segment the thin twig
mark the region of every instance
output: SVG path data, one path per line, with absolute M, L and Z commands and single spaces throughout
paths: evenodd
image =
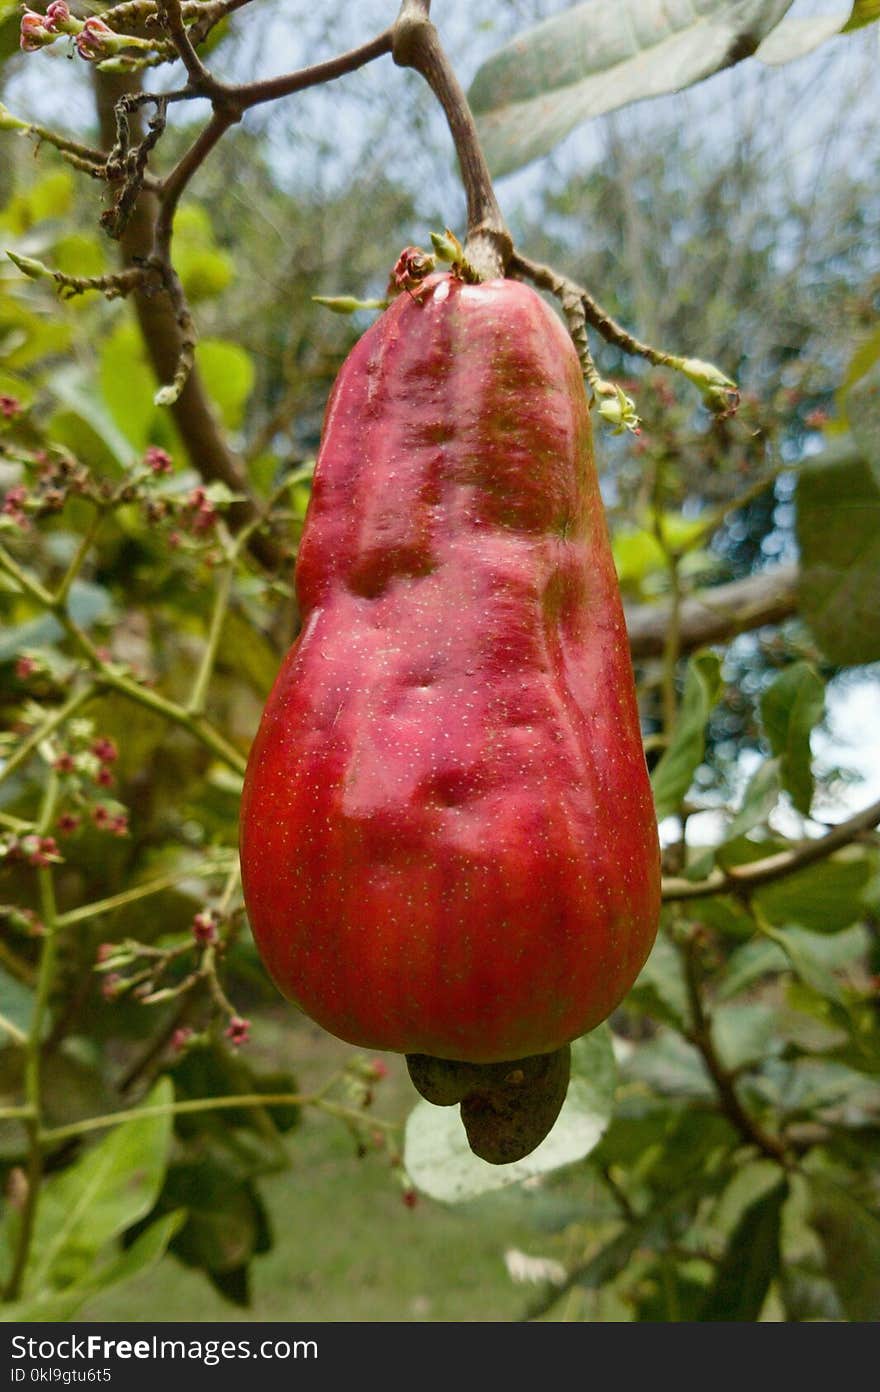
M 750 863 L 725 869 L 716 867 L 706 879 L 693 882 L 683 878 L 672 877 L 664 878 L 662 892 L 664 901 L 671 902 L 698 899 L 722 894 L 747 895 L 765 885 L 786 877 L 826 858 L 836 851 L 858 839 L 864 832 L 880 825 L 880 799 L 850 818 L 834 826 L 832 830 L 822 836 L 803 840 L 786 850 Z

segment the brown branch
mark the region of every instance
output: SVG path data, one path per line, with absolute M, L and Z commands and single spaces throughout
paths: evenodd
M 708 644 L 727 641 L 740 633 L 779 623 L 795 614 L 798 608 L 798 571 L 795 565 L 785 565 L 733 582 L 708 589 L 683 601 L 680 610 L 680 652 L 688 653 Z M 670 615 L 668 605 L 643 604 L 626 609 L 626 618 L 631 654 L 635 660 L 663 656 Z
M 191 84 L 194 90 L 207 95 L 212 95 L 221 88 L 198 56 L 184 22 L 182 10 L 181 0 L 156 0 L 158 20 L 162 27 L 166 29 L 185 67 Z
M 249 494 L 247 471 L 243 461 L 229 448 L 197 367 L 191 371 L 179 397 L 169 408 L 193 466 L 207 481 L 221 480 L 234 494 Z M 134 293 L 133 302 L 146 349 L 160 383 L 173 379 L 184 342 L 174 305 L 165 294 Z M 124 261 L 129 265 L 146 263 L 153 250 L 158 203 L 154 192 L 142 188 L 120 242 Z M 115 103 L 123 96 L 129 95 L 133 78 L 97 73 L 96 96 L 103 143 L 109 149 L 116 140 Z M 253 555 L 268 568 L 276 569 L 282 559 L 278 548 L 265 531 L 256 531 L 248 542 Z M 254 501 L 233 503 L 229 511 L 230 525 L 236 529 L 251 522 L 258 514 Z
M 374 60 L 391 52 L 392 32 L 389 28 L 361 46 L 336 57 L 290 73 L 252 83 L 224 87 L 224 94 L 229 101 L 243 110 L 296 93 L 309 87 L 325 83 L 354 71 Z
M 706 879 L 692 882 L 683 878 L 670 877 L 663 880 L 663 899 L 667 902 L 704 898 L 720 894 L 746 896 L 762 886 L 790 875 L 828 857 L 835 851 L 861 838 L 863 834 L 880 824 L 880 799 L 850 818 L 836 825 L 823 836 L 803 840 L 784 851 L 747 864 L 726 869 L 716 868 Z
M 685 358 L 641 341 L 625 329 L 597 302 L 586 288 L 550 267 L 534 261 L 515 251 L 511 257 L 509 269 L 511 274 L 525 279 L 559 297 L 570 323 L 572 318 L 572 306 L 577 303 L 585 321 L 594 328 L 608 341 L 629 355 L 642 357 L 653 364 L 680 372 L 700 390 L 706 406 L 722 419 L 734 413 L 738 406 L 740 397 L 736 385 L 711 363 L 699 359 Z M 575 338 L 584 366 L 584 373 L 595 393 L 608 394 L 610 385 L 591 375 L 595 372 L 588 349 L 584 357 L 581 341 Z
M 496 198 L 487 164 L 478 139 L 475 123 L 466 98 L 429 17 L 430 0 L 403 0 L 393 31 L 392 55 L 396 64 L 416 70 L 423 76 L 443 108 L 455 146 L 467 198 L 467 236 L 465 248 L 467 259 L 483 279 L 503 275 L 513 250 L 512 241 Z
M 699 1051 L 706 1069 L 714 1083 L 722 1111 L 747 1143 L 753 1145 L 767 1157 L 780 1163 L 787 1163 L 788 1155 L 783 1142 L 778 1138 L 766 1132 L 744 1106 L 737 1093 L 733 1074 L 724 1065 L 717 1051 L 713 1037 L 710 1018 L 703 998 L 697 956 L 698 944 L 692 936 L 686 943 L 679 945 L 684 967 L 685 980 L 693 1024 L 685 1036 Z

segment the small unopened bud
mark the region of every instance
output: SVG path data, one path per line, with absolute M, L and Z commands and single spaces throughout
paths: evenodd
M 342 315 L 349 315 L 359 310 L 370 309 L 384 309 L 388 307 L 388 299 L 377 299 L 361 300 L 351 296 L 312 296 L 312 300 L 335 313 Z
M 173 470 L 173 461 L 171 456 L 166 450 L 154 445 L 147 447 L 145 455 L 145 462 L 148 468 L 156 475 L 170 474 Z
M 735 413 L 740 403 L 740 393 L 735 383 L 721 372 L 715 365 L 700 359 L 673 359 L 673 365 L 699 389 L 708 408 L 722 419 Z
M 56 33 L 73 34 L 78 34 L 83 27 L 82 22 L 73 18 L 66 0 L 53 0 L 47 8 L 45 16 L 45 24 L 47 28 Z
M 225 1033 L 227 1037 L 235 1048 L 249 1041 L 250 1022 L 242 1017 L 234 1016 L 230 1021 Z
M 183 1026 L 176 1029 L 173 1033 L 170 1041 L 172 1050 L 176 1053 L 183 1053 L 193 1038 L 193 1030 L 187 1026 Z
M 26 655 L 20 657 L 16 663 L 15 672 L 16 678 L 21 681 L 26 681 L 38 670 L 39 666 L 38 662 L 34 659 Z
M 110 737 L 102 736 L 94 740 L 90 751 L 97 757 L 101 764 L 109 764 L 115 762 L 118 757 L 118 750 L 114 741 Z
M 204 945 L 209 945 L 217 941 L 217 923 L 215 915 L 210 910 L 204 910 L 195 915 L 192 922 L 192 933 L 197 943 Z
M 0 103 L 0 130 L 26 130 L 29 123 L 16 117 L 7 109 L 3 103 Z

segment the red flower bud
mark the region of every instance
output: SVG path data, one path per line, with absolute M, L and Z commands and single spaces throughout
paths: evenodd
M 75 43 L 78 54 L 86 60 L 99 59 L 107 56 L 113 50 L 108 47 L 106 40 L 108 36 L 116 37 L 113 30 L 98 18 L 93 16 L 88 18 L 76 38 Z
M 22 412 L 22 408 L 20 401 L 16 398 L 12 396 L 4 394 L 0 396 L 0 414 L 9 419 L 13 418 Z
M 194 917 L 192 923 L 192 932 L 195 939 L 200 944 L 207 945 L 217 941 L 217 927 L 215 915 L 209 910 L 198 912 Z
M 158 475 L 167 474 L 173 471 L 173 460 L 169 453 L 160 447 L 151 445 L 146 449 L 145 462 L 152 472 Z
M 71 27 L 71 17 L 69 7 L 65 0 L 53 0 L 47 8 L 44 21 L 46 28 L 55 33 L 63 33 L 78 32 L 79 26 L 77 21 L 75 29 Z
M 45 27 L 43 15 L 25 9 L 20 22 L 20 48 L 27 52 L 35 51 L 54 42 L 55 35 Z
M 102 736 L 94 740 L 91 747 L 92 752 L 99 760 L 103 764 L 110 764 L 116 761 L 118 757 L 118 750 L 114 741 L 110 737 Z
M 27 656 L 23 656 L 18 659 L 15 669 L 15 674 L 18 680 L 25 681 L 38 670 L 38 664 L 34 659 Z
M 242 1017 L 234 1016 L 231 1020 L 225 1032 L 226 1036 L 235 1047 L 236 1047 L 249 1041 L 250 1022 Z

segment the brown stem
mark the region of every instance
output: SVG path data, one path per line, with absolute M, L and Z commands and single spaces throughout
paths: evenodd
M 731 583 L 711 588 L 682 601 L 679 612 L 680 652 L 686 654 L 706 645 L 729 640 L 739 633 L 782 622 L 798 611 L 798 571 L 795 565 L 785 565 Z M 635 660 L 663 656 L 671 609 L 665 605 L 643 604 L 627 609 L 626 618 L 631 654 Z
M 512 242 L 495 195 L 489 171 L 479 141 L 474 120 L 465 96 L 429 16 L 430 0 L 403 0 L 393 31 L 392 55 L 396 64 L 416 70 L 423 76 L 443 108 L 456 149 L 467 199 L 467 236 L 465 248 L 467 259 L 481 278 L 487 279 L 504 274 L 513 250 Z
M 614 344 L 630 355 L 643 357 L 655 365 L 669 365 L 671 355 L 637 339 L 622 326 L 597 302 L 586 288 L 557 272 L 553 268 L 534 261 L 517 251 L 511 257 L 510 268 L 512 272 L 561 297 L 564 294 L 579 301 L 587 322 L 593 327 L 609 342 Z
M 388 29 L 371 40 L 355 49 L 333 58 L 294 72 L 255 82 L 225 89 L 226 97 L 242 110 L 292 94 L 312 86 L 327 82 L 354 71 L 377 58 L 391 52 L 392 30 Z
M 685 978 L 693 1025 L 687 1036 L 701 1054 L 705 1066 L 715 1086 L 722 1110 L 747 1143 L 754 1145 L 767 1157 L 781 1163 L 788 1163 L 788 1157 L 785 1147 L 781 1140 L 765 1131 L 743 1105 L 736 1091 L 733 1074 L 725 1067 L 718 1054 L 712 1033 L 710 1017 L 704 1002 L 697 958 L 697 943 L 692 938 L 680 947 L 685 971 Z
M 748 864 L 727 869 L 716 868 L 705 880 L 692 882 L 685 879 L 667 877 L 663 882 L 663 898 L 667 903 L 708 897 L 720 894 L 747 895 L 764 885 L 785 877 L 826 858 L 835 851 L 853 842 L 880 823 L 880 799 L 821 836 L 802 841 L 789 849 Z
M 181 0 L 156 0 L 158 17 L 161 24 L 167 30 L 186 69 L 193 89 L 210 96 L 219 85 L 202 63 L 194 48 L 183 19 Z
M 197 366 L 192 369 L 179 396 L 170 409 L 192 464 L 206 481 L 221 480 L 233 493 L 249 494 L 247 474 L 243 461 L 228 447 Z M 132 297 L 138 322 L 153 368 L 160 382 L 171 381 L 180 357 L 182 338 L 174 306 L 166 295 L 137 293 Z M 138 198 L 120 242 L 124 261 L 129 264 L 147 261 L 153 249 L 158 204 L 155 194 L 144 188 Z M 96 73 L 96 96 L 103 144 L 109 149 L 116 140 L 115 102 L 130 90 L 133 79 Z M 249 547 L 254 556 L 269 569 L 276 569 L 282 559 L 278 548 L 264 530 L 252 534 Z M 256 517 L 256 505 L 250 500 L 233 504 L 229 510 L 230 525 L 236 529 Z

